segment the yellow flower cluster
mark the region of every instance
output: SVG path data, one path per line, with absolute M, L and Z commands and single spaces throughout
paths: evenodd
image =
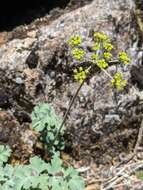
M 106 69 L 108 67 L 108 63 L 103 59 L 99 60 L 98 61 L 97 66 L 102 69 Z
M 106 51 L 111 51 L 113 49 L 113 45 L 111 43 L 107 42 L 106 43 L 105 42 L 103 46 Z
M 114 47 L 111 42 L 110 38 L 105 34 L 101 32 L 95 32 L 93 38 L 93 43 L 92 48 L 86 48 L 86 52 L 82 47 L 81 45 L 82 43 L 82 39 L 80 35 L 75 35 L 70 38 L 68 42 L 68 44 L 70 47 L 71 56 L 76 60 L 84 63 L 85 62 L 92 63 L 96 65 L 97 66 L 111 78 L 114 78 L 110 81 L 112 82 L 112 86 L 118 90 L 122 90 L 126 85 L 127 81 L 123 79 L 122 74 L 123 73 L 117 72 L 113 77 L 104 69 L 107 69 L 110 63 L 111 60 L 113 64 L 114 63 L 114 61 L 116 62 L 118 61 L 122 63 L 127 64 L 130 62 L 130 58 L 128 56 L 125 52 L 120 52 L 117 58 L 117 61 L 113 57 L 112 51 Z M 89 71 L 88 69 L 84 69 L 84 67 L 80 67 L 74 70 L 74 79 L 78 80 L 81 83 L 85 80 Z M 89 69 L 91 67 L 90 65 Z
M 95 54 L 95 53 L 91 55 L 91 59 L 94 60 L 98 60 L 99 56 L 98 58 L 98 54 Z
M 96 42 L 96 44 L 95 42 L 92 48 L 93 52 L 94 51 L 100 50 L 101 46 L 100 48 L 100 43 Z
M 79 81 L 81 83 L 85 80 L 89 71 L 87 70 L 89 69 L 83 69 L 83 67 L 79 67 L 78 69 L 74 69 L 74 79 Z
M 72 49 L 71 53 L 74 59 L 78 60 L 78 61 L 82 60 L 83 56 L 84 58 L 85 52 L 85 51 L 81 49 L 77 48 L 73 48 L 75 49 Z
M 81 45 L 82 41 L 81 35 L 74 35 L 72 36 L 71 36 L 67 43 L 68 43 L 68 45 L 73 47 Z
M 101 32 L 95 32 L 94 35 L 94 41 L 97 42 L 104 42 L 109 40 L 108 36 L 105 34 Z
M 114 75 L 114 79 L 111 80 L 112 86 L 116 88 L 116 89 L 120 91 L 121 90 L 126 86 L 127 82 L 127 81 L 123 79 L 122 74 L 123 73 L 118 72 Z
M 130 60 L 130 59 L 126 53 L 127 52 L 120 52 L 119 55 L 119 60 L 125 64 L 129 64 Z
M 111 60 L 112 56 L 112 54 L 108 52 L 104 52 L 103 55 L 106 60 Z

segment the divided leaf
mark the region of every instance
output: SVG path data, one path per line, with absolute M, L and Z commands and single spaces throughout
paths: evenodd
M 48 173 L 52 175 L 56 175 L 58 173 L 62 171 L 62 161 L 59 157 L 59 154 L 55 153 L 53 157 L 53 159 L 52 159 L 50 164 L 48 164 Z
M 61 121 L 57 116 L 54 111 L 54 110 L 49 104 L 45 103 L 42 103 L 40 104 L 35 107 L 33 112 L 32 113 L 32 128 L 37 131 L 39 132 L 43 131 L 45 127 L 50 128 L 53 126 L 54 126 L 58 128 L 61 122 Z
M 2 165 L 2 164 L 7 162 L 9 157 L 10 157 L 11 153 L 11 148 L 10 150 L 9 146 L 0 145 L 0 165 Z
M 36 106 L 35 106 L 34 110 L 32 113 L 32 128 L 37 131 L 41 133 L 40 140 L 46 144 L 46 151 L 50 154 L 48 155 L 52 155 L 54 154 L 54 150 L 62 150 L 64 146 L 63 136 L 64 128 L 63 128 L 59 130 L 60 126 L 62 122 L 55 113 L 54 109 L 48 104 L 46 103 L 42 103 Z M 56 137 L 56 141 L 55 139 Z

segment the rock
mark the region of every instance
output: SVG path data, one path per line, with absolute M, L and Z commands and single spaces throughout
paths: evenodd
M 10 147 L 13 151 L 13 158 L 20 159 L 18 160 L 25 161 L 33 152 L 33 145 L 35 142 L 38 136 L 39 135 L 32 131 L 29 132 L 28 127 L 29 129 L 29 125 L 25 124 L 26 125 L 20 125 L 18 121 L 16 119 L 11 113 L 4 111 L 0 111 L 0 144 L 6 144 L 10 146 Z
M 43 93 L 42 89 L 43 91 L 45 84 L 43 73 L 41 70 L 37 69 L 26 69 L 23 72 L 24 77 L 25 75 L 25 88 L 26 94 L 30 96 L 31 97 L 36 98 L 34 97 L 41 93 Z
M 1 57 L 0 61 L 1 69 L 6 69 L 6 66 L 9 70 L 18 69 L 16 70 L 21 71 L 26 67 L 25 63 L 30 53 L 29 49 L 32 45 L 36 39 L 31 38 L 27 38 L 23 40 L 21 40 L 15 39 L 6 44 L 4 44 L 2 48 L 0 50 L 0 57 Z
M 24 83 L 21 77 L 17 77 L 15 81 L 16 81 L 17 84 L 23 84 Z
M 139 66 L 138 67 L 136 66 L 132 66 L 131 71 L 131 79 L 134 83 L 138 83 L 137 84 L 140 89 L 143 89 L 143 65 Z
M 7 112 L 1 111 L 0 114 L 0 140 L 1 144 L 3 142 L 9 144 L 13 144 L 18 141 L 17 140 L 17 139 L 19 135 L 18 131 L 19 129 L 19 125 L 17 121 L 16 121 L 12 115 Z
M 105 121 L 104 119 L 105 124 L 109 123 L 107 124 L 112 124 L 113 126 L 114 123 L 118 124 L 119 122 L 119 125 L 121 121 L 119 115 L 115 114 L 107 114 L 109 115 L 105 115 Z
M 10 102 L 8 93 L 6 92 L 1 88 L 0 89 L 0 107 L 3 108 L 9 108 L 11 104 Z
M 35 52 L 35 49 L 33 49 L 29 55 L 26 60 L 26 64 L 28 65 L 30 69 L 35 68 L 37 67 L 38 63 L 38 57 Z

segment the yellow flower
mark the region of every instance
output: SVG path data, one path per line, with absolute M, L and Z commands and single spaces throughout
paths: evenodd
M 130 60 L 130 59 L 126 53 L 127 52 L 120 52 L 119 55 L 119 60 L 125 64 L 129 64 Z
M 100 50 L 100 45 L 97 41 L 96 44 L 95 42 L 92 48 L 93 52 L 94 51 Z
M 99 68 L 104 69 L 108 67 L 108 63 L 105 63 L 107 62 L 103 59 L 99 60 L 97 64 Z
M 106 60 L 110 60 L 112 58 L 112 54 L 108 52 L 104 52 L 103 55 Z
M 79 81 L 81 83 L 86 79 L 88 72 L 88 70 L 87 69 L 83 69 L 83 67 L 79 67 L 78 69 L 74 69 L 73 73 L 74 71 L 74 79 Z
M 105 42 L 103 46 L 106 51 L 111 51 L 113 49 L 113 45 L 111 43 L 107 42 L 106 43 Z
M 114 79 L 111 80 L 112 86 L 115 87 L 118 91 L 123 90 L 124 86 L 125 87 L 127 83 L 127 81 L 123 79 L 122 74 L 119 72 L 118 72 L 114 75 Z
M 71 52 L 71 53 L 74 59 L 75 58 L 77 60 L 81 60 L 84 56 L 85 55 L 85 51 L 81 49 L 77 48 L 74 48 Z
M 67 43 L 69 43 L 67 44 L 73 47 L 81 45 L 82 40 L 81 35 L 73 35 L 73 37 L 72 35 L 70 39 L 69 39 Z
M 109 41 L 109 39 L 107 35 L 101 32 L 95 32 L 94 34 L 94 38 L 95 42 L 102 42 Z
M 97 60 L 98 58 L 98 54 L 92 54 L 91 57 L 92 60 Z

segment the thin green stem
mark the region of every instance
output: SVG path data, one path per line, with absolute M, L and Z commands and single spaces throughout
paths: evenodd
M 65 114 L 62 122 L 58 130 L 52 143 L 53 145 L 56 140 L 57 140 L 58 136 L 64 125 L 68 115 L 75 100 L 78 94 L 86 79 L 86 77 L 82 82 L 78 88 L 76 92 L 72 98 L 70 102 L 69 106 Z M 91 65 L 88 69 L 88 72 L 91 68 Z

